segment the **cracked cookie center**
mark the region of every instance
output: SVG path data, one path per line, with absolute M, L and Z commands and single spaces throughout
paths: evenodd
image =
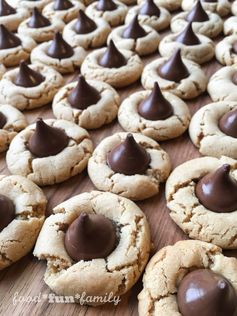
M 10 200 L 7 196 L 0 194 L 0 232 L 6 227 L 8 226 L 11 221 L 15 218 L 15 208 L 14 204 L 11 199 Z

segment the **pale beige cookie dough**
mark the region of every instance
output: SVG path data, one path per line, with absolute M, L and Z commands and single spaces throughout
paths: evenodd
M 143 288 L 138 297 L 139 302 L 138 311 L 140 316 L 181 316 L 178 306 L 177 299 L 177 294 L 179 285 L 183 278 L 191 271 L 195 269 L 209 269 L 214 272 L 223 276 L 230 282 L 237 292 L 237 261 L 234 257 L 230 258 L 223 255 L 220 248 L 213 244 L 203 242 L 195 240 L 186 240 L 184 241 L 180 241 L 172 246 L 167 246 L 158 251 L 151 259 L 147 265 L 143 279 Z
M 227 66 L 220 69 L 212 75 L 212 76 L 209 81 L 208 85 L 207 90 L 213 102 L 222 101 L 237 101 L 237 85 L 233 82 L 232 78 L 237 72 L 237 64 L 233 64 L 232 66 Z
M 6 69 L 3 64 L 0 64 L 0 80 L 6 71 Z
M 30 13 L 35 7 L 39 10 L 42 11 L 45 6 L 49 3 L 53 1 L 54 0 L 8 0 L 8 2 L 12 7 L 16 8 L 21 7 L 19 8 L 24 8 L 28 10 Z
M 125 131 L 132 132 L 139 132 L 146 136 L 150 137 L 158 141 L 162 141 L 174 138 L 179 136 L 185 132 L 188 127 L 190 119 L 190 113 L 188 108 L 186 104 L 179 98 L 173 94 L 166 92 L 163 93 L 164 97 L 169 101 L 173 108 L 173 115 L 165 120 L 148 120 L 141 116 L 138 112 L 138 106 L 144 99 L 150 95 L 151 91 L 143 90 L 145 91 L 139 91 L 134 93 L 124 100 L 119 108 L 118 117 L 119 122 Z
M 0 112 L 4 115 L 6 119 L 6 123 L 5 124 L 0 130 L 0 152 L 4 152 L 8 148 L 10 143 L 15 136 L 16 136 L 18 132 L 25 128 L 27 126 L 27 122 L 23 114 L 18 110 L 12 106 L 7 104 L 4 104 L 0 105 Z
M 212 103 L 205 106 L 200 109 L 196 112 L 192 118 L 190 125 L 189 130 L 190 137 L 194 145 L 198 147 L 201 154 L 207 156 L 211 156 L 219 158 L 223 155 L 236 159 L 237 159 L 237 139 L 233 137 L 226 135 L 219 127 L 219 121 L 223 115 L 237 108 L 237 102 L 231 102 L 221 101 L 223 102 Z
M 222 32 L 223 28 L 223 21 L 219 15 L 210 11 L 206 11 L 207 15 L 208 15 L 209 19 L 208 21 L 198 22 L 192 22 L 192 27 L 194 32 L 197 33 L 204 35 L 208 37 L 213 38 L 220 34 Z M 187 15 L 188 17 L 189 12 L 185 11 L 187 12 L 182 12 L 176 15 L 172 18 L 170 26 L 172 31 L 172 32 L 176 33 L 180 32 L 187 26 L 188 22 L 186 19 Z
M 37 45 L 35 41 L 31 38 L 27 36 L 19 35 L 21 34 L 16 34 L 16 35 L 21 41 L 21 45 L 20 45 L 16 47 L 5 49 L 0 49 L 0 64 L 2 64 L 7 67 L 11 67 L 19 65 L 21 61 L 29 59 L 31 52 L 36 46 Z
M 27 143 L 30 137 L 33 133 L 35 129 L 35 124 L 30 125 L 18 134 L 11 143 L 7 153 L 6 160 L 8 168 L 12 174 L 16 174 L 24 176 L 41 186 L 63 182 L 69 178 L 78 174 L 84 170 L 91 155 L 93 148 L 92 142 L 88 133 L 86 130 L 71 122 L 64 120 L 56 120 L 50 119 L 45 121 L 45 123 L 51 126 L 64 130 L 70 140 L 69 141 L 68 146 L 56 155 L 40 158 L 35 157 L 29 150 L 27 147 Z
M 161 90 L 170 92 L 174 94 L 183 99 L 191 99 L 196 97 L 202 93 L 206 90 L 208 80 L 205 74 L 202 70 L 198 64 L 185 58 L 181 58 L 189 71 L 190 75 L 186 78 L 182 79 L 181 82 L 176 82 L 167 80 L 159 76 L 157 69 L 166 61 L 169 59 L 167 58 L 159 58 L 146 65 L 142 74 L 141 80 L 142 84 L 145 89 L 153 89 L 154 82 L 158 82 L 159 86 L 160 86 Z
M 150 155 L 151 159 L 150 165 L 145 174 L 126 175 L 114 172 L 107 164 L 107 153 L 126 139 L 128 133 L 122 132 L 124 133 L 117 133 L 102 140 L 94 151 L 92 156 L 89 160 L 88 165 L 88 173 L 91 180 L 96 187 L 100 190 L 112 192 L 133 200 L 142 200 L 151 197 L 159 192 L 159 185 L 167 179 L 171 169 L 171 163 L 168 154 L 161 148 L 157 142 L 148 137 L 138 133 L 134 133 L 133 135 L 136 141 L 145 148 Z
M 105 53 L 106 48 L 101 48 L 94 51 L 87 55 L 87 56 L 82 64 L 81 69 L 81 73 L 88 79 L 93 79 L 103 81 L 115 87 L 122 87 L 127 86 L 132 83 L 136 81 L 140 78 L 143 68 L 143 63 L 137 54 L 125 49 L 119 51 L 124 55 L 127 60 L 127 64 L 121 67 L 117 68 L 106 68 L 99 65 L 98 61 L 100 57 Z
M 231 9 L 231 4 L 229 0 L 217 0 L 217 2 L 208 2 L 202 1 L 202 5 L 204 9 L 208 11 L 215 12 L 221 16 L 225 16 L 229 14 Z M 190 11 L 196 2 L 196 0 L 183 0 L 181 6 L 184 11 Z
M 30 68 L 42 74 L 46 78 L 43 82 L 38 85 L 34 87 L 26 87 L 18 86 L 14 83 L 16 76 L 19 72 L 19 68 L 7 71 L 0 82 L 0 104 L 10 104 L 20 110 L 27 110 L 39 107 L 47 104 L 52 101 L 53 98 L 56 93 L 63 84 L 64 80 L 62 76 L 56 71 L 52 68 L 37 64 L 38 65 L 30 65 Z
M 230 164 L 232 176 L 237 180 L 237 161 L 226 157 L 219 159 L 211 157 L 203 157 L 190 160 L 177 167 L 170 175 L 166 183 L 166 194 L 167 206 L 170 210 L 170 216 L 179 227 L 191 238 L 213 243 L 225 249 L 233 249 L 237 248 L 237 240 L 236 236 L 237 226 L 236 222 L 237 210 L 229 213 L 219 213 L 209 210 L 200 203 L 195 193 L 195 189 L 197 181 L 207 174 L 213 172 L 224 164 Z
M 231 12 L 232 10 L 233 15 L 237 15 L 237 1 L 235 0 L 232 5 Z
M 215 45 L 213 41 L 209 38 L 205 36 L 200 34 L 196 34 L 200 42 L 200 44 L 194 45 L 186 45 L 182 43 L 176 41 L 176 37 L 181 33 L 177 33 L 175 34 L 169 34 L 164 37 L 161 41 L 159 47 L 159 51 L 161 56 L 165 57 L 169 57 L 178 49 L 176 48 L 180 48 L 182 56 L 199 64 L 202 64 L 206 62 L 211 60 L 214 57 L 215 53 Z
M 72 82 L 63 87 L 55 96 L 53 102 L 52 107 L 54 115 L 58 119 L 64 119 L 75 123 L 84 128 L 89 129 L 93 129 L 98 128 L 102 126 L 111 122 L 116 118 L 120 101 L 119 95 L 117 93 L 111 86 L 101 81 L 95 80 L 87 80 L 88 84 L 95 88 L 99 92 L 101 96 L 100 100 L 95 104 L 91 105 L 83 110 L 73 108 L 67 100 L 68 96 L 72 90 L 77 84 L 77 82 Z
M 150 27 L 151 26 L 143 25 L 142 27 L 145 31 L 147 34 L 144 36 L 137 39 L 129 38 L 123 38 L 122 34 L 127 27 L 127 25 L 121 25 L 123 26 L 116 27 L 110 34 L 107 41 L 107 45 L 111 40 L 113 40 L 117 47 L 117 48 L 122 49 L 130 50 L 135 52 L 136 53 L 140 56 L 142 56 L 150 54 L 157 50 L 160 40 L 160 36 L 157 31 Z
M 109 11 L 103 11 L 97 10 L 97 7 L 98 1 L 92 3 L 87 7 L 85 11 L 88 16 L 93 19 L 100 18 L 104 19 L 107 22 L 113 27 L 117 26 L 123 23 L 125 19 L 128 9 L 126 5 L 119 1 L 115 0 L 112 1 L 118 6 L 115 10 Z
M 31 250 L 34 245 L 45 218 L 45 213 L 47 200 L 40 188 L 31 181 L 21 176 L 10 176 L 0 175 L 0 190 L 2 194 L 11 199 L 15 206 L 15 218 L 0 233 L 0 271 L 13 263 L 17 261 L 31 251 Z
M 120 296 L 129 290 L 136 282 L 140 276 L 148 260 L 151 246 L 149 226 L 144 214 L 136 204 L 129 200 L 108 192 L 90 191 L 92 192 L 77 195 L 56 206 L 53 210 L 53 214 L 47 218 L 41 231 L 34 250 L 34 255 L 42 260 L 47 260 L 47 268 L 44 276 L 44 280 L 51 290 L 60 295 L 70 295 L 74 296 L 86 292 L 86 296 L 105 296 L 112 292 L 113 296 Z M 114 222 L 118 230 L 119 240 L 115 249 L 105 258 L 100 258 L 86 261 L 82 260 L 76 262 L 71 259 L 67 253 L 64 244 L 65 228 L 69 225 L 83 212 L 90 214 L 101 214 Z M 93 305 L 100 305 L 104 302 L 95 301 Z
M 163 7 L 168 10 L 170 11 L 174 11 L 180 8 L 181 6 L 181 4 L 182 0 L 156 0 L 153 2 L 155 2 L 157 6 Z M 137 0 L 138 5 L 139 4 L 143 2 L 143 0 Z
M 168 10 L 162 7 L 159 7 L 160 11 L 160 15 L 159 17 L 155 16 L 151 16 L 147 15 L 139 14 L 139 11 L 142 6 L 143 2 L 141 4 L 130 8 L 126 16 L 125 22 L 128 23 L 138 14 L 138 20 L 142 25 L 146 25 L 151 27 L 157 31 L 163 30 L 169 27 L 171 16 Z
M 0 16 L 0 24 L 2 24 L 10 31 L 16 31 L 20 23 L 24 20 L 28 18 L 30 14 L 28 10 L 26 8 L 22 7 L 17 7 L 16 9 L 15 7 L 16 13 L 4 16 Z M 7 2 L 9 2 L 8 0 Z
M 63 36 L 66 41 L 73 47 L 81 46 L 85 49 L 95 48 L 103 46 L 106 42 L 108 36 L 111 31 L 111 28 L 108 23 L 104 20 L 100 18 L 96 18 L 94 19 L 93 19 L 97 26 L 97 28 L 93 31 L 89 33 L 83 34 L 78 34 L 75 30 L 74 28 L 77 21 L 77 19 L 75 19 L 66 25 L 63 32 Z
M 59 19 L 55 19 L 57 18 L 50 20 L 51 24 L 48 26 L 43 27 L 39 28 L 32 28 L 28 26 L 28 25 L 30 18 L 25 20 L 19 25 L 18 32 L 20 34 L 23 36 L 26 36 L 31 38 L 38 43 L 39 43 L 47 41 L 52 40 L 54 36 L 57 31 L 62 31 L 64 27 L 65 24 Z
M 224 34 L 227 35 L 237 34 L 237 16 L 233 16 L 229 18 L 224 22 Z
M 235 35 L 231 35 L 227 37 L 226 37 L 216 45 L 215 54 L 216 54 L 216 58 L 221 64 L 229 66 L 237 63 L 237 55 L 232 49 L 233 44 L 236 43 L 237 43 L 237 34 Z
M 74 0 L 70 0 L 70 1 L 73 5 L 72 7 L 66 10 L 54 10 L 54 1 L 50 2 L 49 4 L 44 7 L 43 11 L 43 15 L 48 18 L 50 19 L 54 19 L 54 18 L 62 20 L 64 23 L 68 23 L 77 17 L 79 10 L 84 10 L 85 8 L 81 1 Z
M 63 74 L 67 73 L 71 73 L 75 71 L 82 63 L 86 55 L 86 54 L 85 50 L 81 47 L 79 46 L 74 48 L 74 54 L 70 57 L 61 59 L 53 58 L 47 55 L 47 51 L 51 43 L 51 41 L 47 42 L 42 43 L 35 48 L 32 52 L 31 57 L 31 62 L 34 63 L 54 68 L 57 71 Z

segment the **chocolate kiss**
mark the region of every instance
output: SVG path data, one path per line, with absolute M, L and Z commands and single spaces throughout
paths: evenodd
M 176 42 L 182 43 L 182 44 L 190 46 L 195 45 L 199 45 L 201 43 L 199 39 L 193 31 L 192 26 L 192 22 L 189 22 L 187 26 L 185 28 L 176 38 Z
M 235 41 L 232 45 L 232 50 L 236 55 L 237 53 L 237 41 Z
M 132 134 L 128 134 L 125 140 L 119 145 L 115 147 L 112 151 L 107 154 L 107 160 L 108 164 L 113 171 L 123 174 L 127 175 L 144 174 L 148 168 L 150 161 L 150 156 L 144 148 L 136 142 Z
M 78 79 L 78 82 L 75 88 L 72 90 L 67 99 L 71 106 L 75 108 L 80 109 L 82 110 L 87 108 L 89 106 L 95 104 L 99 101 L 101 97 L 99 92 L 92 86 L 88 84 L 84 77 L 81 74 Z
M 15 207 L 11 199 L 10 200 L 7 196 L 0 194 L 0 232 L 6 227 L 7 227 L 10 222 L 15 218 Z
M 219 126 L 222 132 L 229 136 L 236 138 L 237 138 L 237 109 L 230 111 L 223 116 L 222 117 L 219 122 Z
M 163 120 L 173 115 L 173 109 L 170 103 L 164 97 L 157 82 L 155 82 L 154 85 L 153 89 L 151 93 L 146 99 L 141 102 L 138 108 L 138 111 L 140 115 L 146 119 L 151 120 Z
M 186 18 L 187 21 L 192 22 L 204 22 L 209 20 L 209 16 L 208 15 L 204 9 L 202 5 L 200 0 L 199 0 L 191 10 L 188 14 Z
M 122 34 L 122 37 L 124 38 L 128 38 L 137 39 L 146 36 L 147 34 L 143 27 L 141 27 L 138 21 L 138 15 L 135 15 L 134 17 L 125 29 Z
M 70 58 L 74 53 L 74 51 L 72 47 L 65 41 L 59 31 L 55 35 L 53 40 L 48 48 L 47 53 L 50 57 L 59 59 Z
M 49 20 L 41 14 L 37 8 L 33 8 L 32 16 L 31 17 L 28 23 L 28 26 L 31 28 L 39 28 L 49 26 L 51 24 Z
M 202 0 L 203 2 L 207 2 L 216 3 L 218 1 L 216 0 Z
M 237 298 L 234 287 L 232 285 L 227 279 L 222 276 L 207 269 L 199 269 L 189 273 L 184 277 L 179 286 L 178 291 L 177 297 L 178 305 L 180 312 L 183 316 L 235 316 L 237 311 L 236 304 Z
M 7 121 L 6 117 L 1 111 L 0 114 L 0 129 L 2 129 L 6 123 Z
M 91 32 L 95 30 L 97 27 L 96 23 L 85 14 L 83 10 L 79 10 L 79 16 L 76 23 L 74 28 L 77 34 L 86 34 Z
M 0 28 L 0 49 L 7 49 L 19 46 L 20 44 L 21 46 L 21 42 L 20 38 L 19 38 L 11 32 L 7 30 L 7 28 L 3 25 L 1 23 Z
M 99 0 L 96 7 L 98 9 L 96 10 L 103 11 L 112 11 L 117 9 L 117 4 L 111 0 Z
M 188 77 L 190 75 L 188 70 L 184 63 L 183 62 L 181 56 L 181 50 L 177 49 L 174 53 L 164 64 L 159 67 L 158 72 L 161 77 L 167 80 L 178 82 L 179 82 L 183 79 Z
M 22 63 L 21 61 L 19 68 L 19 72 L 18 72 L 14 82 L 16 84 L 14 85 L 25 87 L 33 87 L 37 86 L 42 83 L 45 79 L 45 77 L 40 74 L 41 73 L 35 71 L 32 69 L 23 61 Z
M 196 186 L 196 194 L 201 204 L 205 206 L 208 209 L 214 212 L 223 213 L 232 212 L 237 210 L 237 182 L 230 174 L 230 165 L 225 164 L 219 168 L 216 171 L 209 173 L 199 180 Z
M 72 223 L 67 230 L 65 236 L 64 242 L 66 250 L 70 257 L 75 261 L 86 260 L 90 260 L 98 258 L 105 258 L 113 251 L 116 246 L 117 239 L 115 227 L 111 220 L 102 215 L 98 214 L 93 214 L 81 213 L 79 217 L 75 220 Z
M 0 16 L 6 16 L 11 15 L 16 13 L 16 10 L 12 7 L 4 0 L 0 0 Z
M 109 44 L 106 50 L 99 60 L 99 65 L 100 65 L 107 68 L 118 68 L 123 66 L 127 64 L 127 61 L 123 54 L 119 51 L 112 40 L 110 40 Z
M 160 10 L 158 6 L 157 7 L 153 0 L 146 0 L 142 6 L 141 7 L 139 11 L 139 14 L 143 15 L 154 16 L 159 17 L 160 15 Z
M 40 119 L 37 120 L 35 130 L 33 134 L 30 138 L 28 144 L 28 148 L 32 154 L 36 156 L 37 157 L 46 157 L 56 155 L 64 149 L 68 145 L 69 139 L 65 132 L 61 129 L 49 126 L 40 118 Z
M 65 10 L 69 9 L 73 7 L 73 4 L 68 0 L 56 0 L 54 1 L 54 5 L 53 7 L 55 11 L 58 10 Z

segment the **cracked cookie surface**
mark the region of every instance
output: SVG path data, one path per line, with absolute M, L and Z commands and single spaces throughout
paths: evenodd
M 226 35 L 237 34 L 237 16 L 233 16 L 229 18 L 224 22 L 224 34 Z
M 170 11 L 174 11 L 180 8 L 181 6 L 181 4 L 182 0 L 156 0 L 154 1 L 157 6 L 163 7 L 168 10 Z M 144 1 L 142 0 L 137 0 L 138 4 L 142 3 Z
M 73 197 L 57 206 L 53 209 L 53 215 L 47 218 L 41 231 L 34 250 L 34 255 L 40 259 L 47 259 L 47 268 L 44 279 L 47 285 L 56 293 L 62 295 L 75 295 L 84 292 L 88 295 L 97 296 L 103 296 L 108 293 L 112 292 L 114 296 L 119 296 L 125 293 L 135 284 L 142 272 L 148 260 L 150 249 L 150 234 L 148 224 L 144 213 L 131 201 L 127 199 L 108 192 L 91 191 L 90 193 L 84 193 Z M 70 258 L 66 251 L 64 244 L 65 230 L 82 212 L 98 214 L 103 215 L 113 221 L 117 227 L 119 240 L 115 249 L 106 258 L 102 258 L 86 261 L 82 260 L 75 262 Z
M 233 51 L 233 47 L 232 47 L 235 42 L 237 42 L 237 34 L 235 35 L 233 35 L 226 37 L 216 45 L 215 54 L 216 52 L 216 58 L 222 65 L 226 65 L 229 66 L 233 64 L 237 63 L 237 54 Z
M 39 10 L 42 11 L 45 6 L 53 0 L 39 0 L 35 1 L 29 0 L 8 0 L 7 2 L 13 7 L 17 8 L 18 7 L 24 8 L 28 10 L 30 13 L 35 7 Z
M 231 5 L 229 1 L 227 0 L 217 0 L 216 2 L 212 2 L 202 1 L 202 5 L 204 9 L 208 11 L 215 12 L 221 16 L 225 16 L 229 14 L 231 9 Z M 181 6 L 184 11 L 190 11 L 195 4 L 196 2 L 196 0 L 183 0 Z

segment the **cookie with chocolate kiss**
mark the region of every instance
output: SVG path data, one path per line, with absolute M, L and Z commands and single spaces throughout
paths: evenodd
M 149 96 L 140 103 L 138 107 L 138 113 L 143 117 L 148 120 L 164 120 L 172 116 L 173 114 L 173 108 L 169 102 L 169 101 L 165 99 L 163 95 L 157 82 L 155 82 L 154 85 L 153 89 Z
M 40 28 L 45 27 L 51 25 L 50 21 L 40 13 L 40 12 L 37 8 L 33 8 L 32 16 L 27 24 L 30 28 Z
M 237 138 L 237 109 L 234 110 L 229 112 L 228 112 L 223 116 L 221 118 L 219 122 L 219 127 L 221 131 L 227 135 L 232 137 Z
M 117 4 L 112 0 L 99 0 L 96 7 L 98 9 L 96 10 L 103 11 L 112 11 L 117 9 Z
M 7 121 L 7 119 L 5 115 L 1 112 L 0 113 L 0 129 L 2 129 L 6 123 Z
M 110 168 L 115 172 L 127 175 L 144 174 L 148 168 L 151 160 L 150 156 L 146 150 L 141 145 L 137 143 L 132 134 L 128 134 L 125 140 L 108 153 L 107 158 L 107 162 Z
M 1 24 L 0 27 L 0 49 L 7 49 L 16 47 L 20 45 L 21 45 L 21 41 L 19 37 L 14 34 L 14 33 L 9 31 L 5 26 Z
M 15 218 L 15 207 L 11 199 L 10 200 L 7 196 L 0 194 L 0 232 L 6 227 L 7 227 L 10 222 Z
M 164 78 L 164 79 L 176 82 L 180 82 L 181 80 L 186 78 L 190 75 L 188 70 L 184 63 L 183 62 L 181 56 L 181 50 L 177 49 L 169 59 L 162 65 L 157 70 L 160 77 Z
M 237 210 L 237 181 L 231 176 L 230 171 L 230 165 L 225 164 L 213 172 L 209 173 L 200 179 L 196 185 L 196 195 L 202 205 L 203 205 L 208 209 L 214 212 L 221 213 L 225 213 L 232 212 Z
M 139 13 L 140 15 L 144 15 L 160 17 L 160 10 L 158 6 L 157 7 L 153 0 L 146 0 L 142 5 L 140 9 L 139 8 Z
M 202 5 L 200 0 L 199 0 L 191 10 L 188 14 L 186 18 L 187 21 L 190 22 L 204 22 L 209 20 L 209 16 L 208 15 L 204 9 Z
M 30 138 L 27 146 L 31 153 L 37 157 L 41 158 L 56 155 L 61 152 L 65 148 L 66 148 L 69 142 L 69 138 L 63 130 L 55 127 L 50 126 L 46 124 L 41 118 L 36 121 L 36 127 L 34 132 Z
M 236 316 L 237 308 L 237 298 L 234 287 L 232 285 L 226 278 L 208 269 L 199 269 L 191 272 L 186 275 L 181 282 L 178 288 L 178 292 L 177 296 L 178 306 L 182 316 Z
M 183 44 L 188 46 L 199 45 L 201 43 L 199 39 L 193 31 L 192 26 L 192 22 L 189 22 L 188 24 L 182 32 L 176 37 L 175 41 Z
M 60 32 L 57 32 L 54 37 L 47 51 L 47 55 L 53 58 L 62 59 L 67 58 L 71 58 L 69 57 L 73 56 L 74 52 L 73 48 L 64 40 Z
M 55 0 L 54 3 L 53 9 L 56 11 L 68 10 L 69 9 L 73 7 L 73 3 L 72 5 L 71 1 L 67 0 Z
M 110 40 L 109 44 L 106 50 L 102 56 L 100 58 L 98 62 L 99 64 L 100 65 L 107 68 L 118 68 L 123 66 L 127 64 L 127 61 L 123 54 L 119 51 L 112 40 Z
M 101 97 L 99 92 L 92 86 L 88 84 L 88 83 L 82 75 L 79 75 L 78 82 L 75 88 L 72 90 L 68 96 L 67 100 L 72 107 L 83 110 L 90 106 L 91 105 L 95 104 L 99 101 Z
M 0 16 L 8 16 L 16 13 L 16 10 L 12 7 L 4 0 L 0 0 Z
M 138 15 L 135 15 L 134 17 L 125 29 L 122 34 L 123 39 L 124 38 L 128 38 L 137 39 L 143 37 L 147 35 L 147 33 L 141 25 L 139 24 L 138 19 Z
M 96 23 L 91 19 L 87 16 L 83 10 L 79 10 L 79 15 L 76 23 L 75 24 L 74 28 L 77 34 L 87 34 L 93 32 L 97 27 Z
M 111 220 L 102 215 L 98 214 L 93 214 L 81 213 L 79 217 L 73 221 L 67 230 L 65 236 L 64 242 L 66 250 L 69 255 L 73 260 L 77 262 L 81 260 L 90 260 L 98 258 L 105 258 L 113 251 L 116 246 L 117 242 L 116 229 L 114 225 Z
M 20 64 L 19 68 L 19 72 L 18 72 L 14 81 L 15 85 L 28 88 L 37 86 L 42 83 L 45 79 L 45 77 L 38 72 L 35 71 L 29 67 L 26 63 L 27 62 L 22 61 Z

